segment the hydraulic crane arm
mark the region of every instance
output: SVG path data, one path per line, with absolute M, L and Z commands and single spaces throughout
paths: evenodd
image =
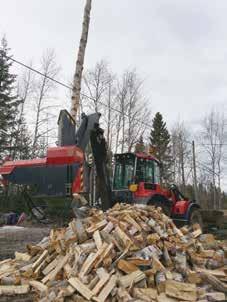
M 95 124 L 99 124 L 99 120 L 101 115 L 100 113 L 89 114 L 91 115 L 82 114 L 81 123 L 76 133 L 75 130 L 75 122 L 71 115 L 69 114 L 67 110 L 61 110 L 60 113 L 58 121 L 58 146 L 68 146 L 75 145 L 81 149 L 83 151 L 85 151 L 87 145 L 88 145 L 90 138 L 90 133 L 93 128 L 94 130 Z
M 113 206 L 112 197 L 112 193 L 109 174 L 108 167 L 108 160 L 107 147 L 105 139 L 103 133 L 104 133 L 103 129 L 99 128 L 99 124 L 95 124 L 93 129 L 90 134 L 90 139 L 92 151 L 95 163 L 98 180 L 100 189 L 100 193 L 102 204 L 102 206 L 103 210 L 107 210 L 109 208 Z
M 96 113 L 88 115 L 82 114 L 82 120 L 80 125 L 75 135 L 75 125 L 74 121 L 69 113 L 65 110 L 61 111 L 59 119 L 62 122 L 58 122 L 59 128 L 59 141 L 61 146 L 61 142 L 66 142 L 71 144 L 75 144 L 84 152 L 89 142 L 90 142 L 96 168 L 96 172 L 100 189 L 100 193 L 102 208 L 106 210 L 112 206 L 112 194 L 109 175 L 108 170 L 108 166 L 107 149 L 106 142 L 104 136 L 104 132 L 99 126 L 100 113 Z

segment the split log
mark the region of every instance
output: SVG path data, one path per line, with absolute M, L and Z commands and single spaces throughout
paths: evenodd
M 113 289 L 116 285 L 117 278 L 116 275 L 113 275 L 109 280 L 107 284 L 104 287 L 98 296 L 97 299 L 95 298 L 92 299 L 98 302 L 105 302 L 106 299 L 109 295 Z
M 159 294 L 163 292 L 165 292 L 165 287 L 166 277 L 164 272 L 158 271 L 157 273 L 156 271 L 155 278 L 155 283 Z
M 43 251 L 43 252 L 37 260 L 33 263 L 32 268 L 34 271 L 36 269 L 47 256 L 48 255 L 48 251 L 46 250 Z
M 119 269 L 125 273 L 128 274 L 130 273 L 138 270 L 138 267 L 134 264 L 127 261 L 123 259 L 120 259 L 117 264 L 118 269 Z
M 107 224 L 108 223 L 106 219 L 103 220 L 97 223 L 92 225 L 88 228 L 86 230 L 88 234 L 92 234 L 93 233 L 97 230 L 99 230 L 105 227 Z
M 165 291 L 166 295 L 171 297 L 186 301 L 196 301 L 197 298 L 197 294 L 196 287 L 194 284 L 178 282 L 173 280 L 167 280 L 165 286 Z
M 5 277 L 1 278 L 1 285 L 20 285 L 21 279 L 19 276 L 7 276 L 9 277 Z
M 133 297 L 138 299 L 142 299 L 144 301 L 151 302 L 157 299 L 157 290 L 152 288 L 134 288 L 133 291 Z
M 157 302 L 179 302 L 179 299 L 174 298 L 172 297 L 168 297 L 165 293 L 161 293 L 161 294 L 157 296 Z
M 97 249 L 100 249 L 102 245 L 102 240 L 100 234 L 100 233 L 98 230 L 93 233 L 93 238 L 95 242 Z
M 48 287 L 42 283 L 38 281 L 32 280 L 34 281 L 31 281 L 29 282 L 30 286 L 42 293 L 42 294 L 47 292 Z
M 210 274 L 204 273 L 206 272 L 201 272 L 200 274 L 202 279 L 209 284 L 213 286 L 212 287 L 216 290 L 227 294 L 227 285 L 222 282 L 219 280 L 214 276 Z
M 44 284 L 48 282 L 49 281 L 53 281 L 58 273 L 59 273 L 67 262 L 69 258 L 69 255 L 68 254 L 63 257 L 59 261 L 56 267 L 47 275 L 42 279 L 42 283 L 44 283 Z
M 101 290 L 107 282 L 109 280 L 110 276 L 105 270 L 101 270 L 101 272 L 99 269 L 99 276 L 100 280 L 98 282 L 92 290 L 92 291 L 96 297 L 96 295 L 98 295 Z
M 49 274 L 50 272 L 51 271 L 56 267 L 59 260 L 59 257 L 58 257 L 51 262 L 43 269 L 42 273 L 45 275 Z
M 118 283 L 119 285 L 125 288 L 126 288 L 135 284 L 146 278 L 146 276 L 142 271 L 138 270 L 127 275 L 120 277 L 119 276 Z
M 86 286 L 77 278 L 70 278 L 68 281 L 72 287 L 76 289 L 82 296 L 88 300 L 90 300 L 94 295 L 92 291 Z
M 139 249 L 129 237 L 121 228 L 117 226 L 114 233 L 117 237 L 118 238 L 120 243 L 122 247 L 128 249 L 132 251 L 138 250 Z
M 13 286 L 15 285 L 10 286 L 4 285 L 0 285 L 0 295 L 18 295 L 27 294 L 29 291 L 29 285 L 17 285 Z
M 215 301 L 226 301 L 225 295 L 224 293 L 216 292 L 210 292 L 212 293 L 207 293 L 206 292 L 205 297 L 209 299 L 210 302 L 210 300 Z
M 89 273 L 96 263 L 98 259 L 102 254 L 108 246 L 106 243 L 103 243 L 102 247 L 94 254 L 90 254 L 83 264 L 79 274 L 79 277 L 82 278 L 87 274 Z
M 77 236 L 79 244 L 80 243 L 81 243 L 85 242 L 88 238 L 88 237 L 82 222 L 80 219 L 73 219 L 71 223 L 70 224 L 71 229 L 72 229 Z
M 26 253 L 15 252 L 15 259 L 19 261 L 24 261 L 25 262 L 30 260 L 31 259 L 31 255 L 30 255 Z

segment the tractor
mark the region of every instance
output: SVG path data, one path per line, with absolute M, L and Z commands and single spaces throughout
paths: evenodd
M 113 181 L 113 188 L 112 192 L 114 201 L 121 201 L 129 203 L 130 202 L 156 206 L 157 207 L 161 207 L 164 213 L 172 218 L 178 225 L 183 224 L 189 224 L 198 223 L 202 226 L 202 217 L 200 211 L 200 206 L 195 201 L 191 201 L 180 192 L 176 185 L 172 184 L 165 188 L 161 185 L 160 172 L 160 162 L 154 157 L 145 153 L 124 153 L 124 154 L 115 154 L 115 167 Z

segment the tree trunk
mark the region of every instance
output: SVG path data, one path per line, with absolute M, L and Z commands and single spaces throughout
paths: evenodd
M 121 149 L 121 153 L 125 152 L 124 151 L 125 139 L 125 114 L 123 106 L 124 107 L 123 105 L 122 108 L 122 138 Z
M 212 165 L 212 177 L 213 193 L 213 209 L 217 209 L 216 200 L 216 187 L 215 172 L 215 163 L 213 160 Z
M 46 72 L 45 74 L 45 78 L 44 76 L 43 80 L 39 97 L 37 109 L 36 118 L 34 134 L 34 137 L 32 147 L 32 156 L 36 155 L 35 154 L 37 141 L 38 139 L 38 134 L 39 126 L 40 116 L 41 104 L 43 99 L 45 86 L 46 84 Z
M 182 149 L 181 160 L 181 167 L 182 181 L 183 192 L 185 193 L 186 184 L 185 181 L 185 173 L 184 160 L 184 156 L 183 151 Z
M 110 82 L 109 84 L 108 95 L 108 114 L 107 129 L 107 144 L 109 151 L 110 149 L 110 128 L 111 120 L 110 122 L 111 116 L 111 91 L 112 87 L 110 86 L 112 86 Z
M 222 201 L 221 186 L 221 163 L 219 159 L 217 166 L 218 166 L 218 193 L 217 200 L 218 198 L 217 206 L 218 204 L 218 209 L 222 209 Z
M 117 130 L 116 138 L 115 153 L 117 153 L 119 141 L 119 137 L 121 125 L 121 114 L 119 114 L 119 117 L 118 122 L 116 126 Z
M 80 102 L 80 98 L 81 84 L 82 76 L 84 61 L 86 47 L 87 43 L 89 27 L 90 20 L 91 4 L 92 0 L 86 0 L 86 5 L 85 5 L 83 21 L 82 32 L 79 48 L 77 60 L 76 64 L 76 68 L 73 81 L 72 95 L 71 110 L 71 114 L 75 121 Z

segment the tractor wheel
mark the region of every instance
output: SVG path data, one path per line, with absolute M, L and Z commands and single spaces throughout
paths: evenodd
M 200 226 L 202 230 L 203 227 L 203 223 L 202 216 L 199 210 L 197 209 L 192 209 L 191 213 L 190 214 L 189 221 L 189 225 L 192 225 L 198 223 Z

